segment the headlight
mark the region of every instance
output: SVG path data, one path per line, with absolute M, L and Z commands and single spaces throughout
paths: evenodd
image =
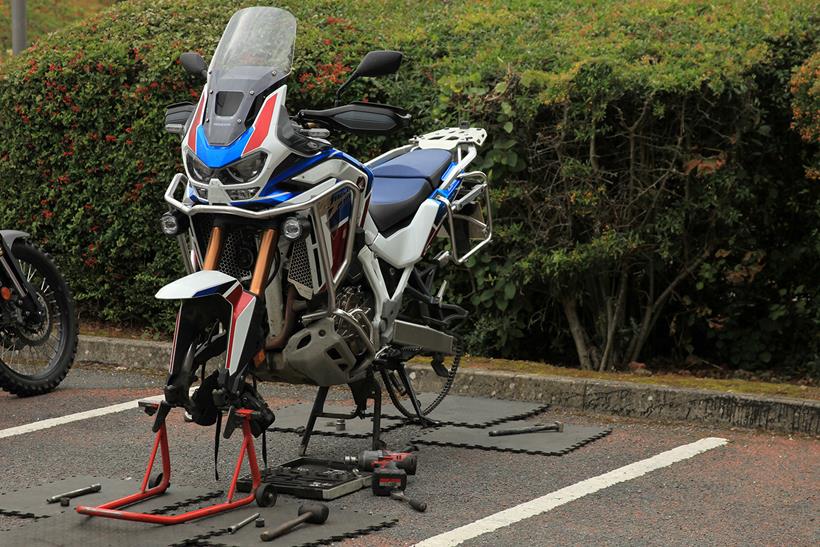
M 189 175 L 196 181 L 202 183 L 208 183 L 215 173 L 215 170 L 208 167 L 195 156 L 188 152 L 186 159 Z
M 160 221 L 163 233 L 169 236 L 176 236 L 186 231 L 189 226 L 189 218 L 177 211 L 169 211 L 162 215 Z
M 223 181 L 228 184 L 232 182 L 239 183 L 245 183 L 250 182 L 259 176 L 263 169 L 267 158 L 266 154 L 262 152 L 257 152 L 245 158 L 228 165 L 225 169 L 230 178 L 234 181 Z

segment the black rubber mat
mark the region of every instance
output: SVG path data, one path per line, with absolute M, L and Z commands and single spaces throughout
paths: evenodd
M 176 544 L 183 541 L 188 537 L 204 534 L 215 529 L 208 524 L 207 520 L 170 526 L 156 525 L 80 515 L 73 510 L 56 516 L 37 520 L 24 526 L 0 534 L 0 545 L 35 547 L 65 547 L 69 546 L 96 547 L 131 547 L 162 546 Z M 148 509 L 150 501 L 138 506 L 140 510 Z
M 191 537 L 186 543 L 181 545 L 246 547 L 251 545 L 302 546 L 324 545 L 363 535 L 394 525 L 398 519 L 346 509 L 340 509 L 330 506 L 330 513 L 327 521 L 321 525 L 305 524 L 295 529 L 290 533 L 269 543 L 261 543 L 260 534 L 298 516 L 298 508 L 300 504 L 280 499 L 273 508 L 261 508 L 252 506 L 226 514 L 207 519 L 208 524 L 219 530 Z M 266 524 L 265 528 L 256 528 L 253 522 L 233 534 L 228 533 L 228 527 L 237 523 L 256 512 L 260 513 Z
M 452 426 L 446 426 L 425 432 L 412 440 L 413 443 L 429 445 L 469 448 L 528 454 L 561 456 L 610 433 L 610 428 L 564 424 L 564 430 L 560 432 L 549 431 L 494 437 L 488 435 L 489 431 L 496 428 L 490 427 L 481 429 Z M 505 423 L 498 429 L 511 429 L 536 425 L 537 422 L 520 420 Z
M 137 492 L 141 482 L 134 480 L 110 479 L 86 476 L 75 476 L 51 483 L 0 494 L 0 514 L 15 516 L 46 517 L 75 512 L 75 507 L 79 505 L 98 505 Z M 168 491 L 162 495 L 148 500 L 130 508 L 142 512 L 173 512 L 177 506 L 191 506 L 202 500 L 215 499 L 222 496 L 221 491 L 207 492 L 202 489 L 176 487 L 172 484 Z M 48 504 L 47 497 L 99 483 L 102 487 L 100 492 L 85 495 L 71 499 L 69 507 L 63 507 L 58 503 Z
M 260 543 L 259 535 L 265 529 L 274 527 L 297 516 L 300 504 L 280 499 L 276 506 L 264 509 L 253 504 L 222 514 L 190 523 L 166 526 L 79 515 L 74 509 L 75 504 L 99 504 L 134 492 L 138 487 L 135 481 L 121 481 L 88 477 L 74 477 L 57 482 L 5 494 L 2 498 L 17 516 L 30 515 L 30 523 L 0 534 L 0 545 L 35 547 L 122 547 L 216 545 L 246 546 Z M 398 519 L 362 512 L 332 507 L 328 521 L 322 525 L 304 525 L 277 541 L 275 545 L 323 545 L 363 535 L 395 524 Z M 168 493 L 128 508 L 134 511 L 173 514 L 222 501 L 223 493 L 191 488 L 176 488 L 172 485 Z M 60 513 L 45 502 L 45 497 L 95 483 L 102 484 L 102 492 L 76 499 L 68 509 L 54 504 L 64 512 Z M 257 512 L 266 520 L 266 528 L 257 529 L 252 523 L 234 534 L 229 534 L 228 527 Z
M 354 438 L 369 438 L 372 434 L 372 420 L 368 418 L 363 419 L 357 418 L 345 420 L 345 431 L 336 431 L 336 420 L 332 418 L 317 418 L 313 434 Z M 276 411 L 276 420 L 268 430 L 272 431 L 301 433 L 306 425 L 313 404 L 303 403 L 285 407 Z M 402 420 L 382 417 L 381 428 L 382 433 L 395 429 L 404 425 Z M 348 414 L 352 411 L 352 407 L 332 406 L 325 406 L 325 411 L 331 413 Z
M 509 421 L 522 419 L 542 413 L 549 408 L 549 404 L 535 403 L 453 395 L 449 395 L 427 416 L 443 425 L 449 425 L 465 427 L 484 427 Z M 406 419 L 392 404 L 383 406 L 383 416 L 393 419 Z M 422 393 L 419 397 L 422 408 L 426 407 L 435 399 L 436 394 Z M 408 410 L 412 408 L 408 400 L 406 404 L 402 402 Z

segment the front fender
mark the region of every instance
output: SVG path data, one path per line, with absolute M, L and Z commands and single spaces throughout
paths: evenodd
M 30 234 L 21 231 L 13 230 L 0 230 L 0 236 L 4 241 L 7 247 L 10 249 L 15 241 L 22 238 L 25 239 L 30 237 Z
M 191 274 L 170 283 L 161 288 L 155 295 L 156 299 L 169 300 L 187 300 L 217 294 L 223 295 L 230 292 L 238 283 L 237 279 L 219 271 L 211 270 L 203 270 Z

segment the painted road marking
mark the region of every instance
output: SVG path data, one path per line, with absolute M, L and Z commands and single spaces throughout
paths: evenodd
M 33 432 L 42 430 L 73 422 L 79 421 L 136 408 L 139 401 L 161 402 L 165 397 L 162 395 L 137 399 L 130 401 L 90 410 L 67 415 L 0 430 L 0 439 Z
M 572 485 L 546 495 L 483 518 L 476 521 L 417 543 L 415 547 L 437 547 L 456 546 L 465 541 L 502 528 L 523 520 L 549 511 L 560 506 L 613 485 L 640 477 L 652 471 L 663 468 L 727 444 L 727 439 L 708 437 L 690 444 L 684 445 Z

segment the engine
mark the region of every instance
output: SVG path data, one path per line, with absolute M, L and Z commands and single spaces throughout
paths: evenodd
M 362 378 L 372 358 L 367 351 L 367 344 L 361 334 L 371 337 L 372 297 L 361 286 L 349 286 L 342 289 L 337 297 L 337 304 L 346 317 L 325 317 L 311 321 L 305 326 L 300 320 L 281 351 L 268 352 L 267 367 L 255 373 L 263 380 L 283 381 L 324 386 L 347 384 Z

